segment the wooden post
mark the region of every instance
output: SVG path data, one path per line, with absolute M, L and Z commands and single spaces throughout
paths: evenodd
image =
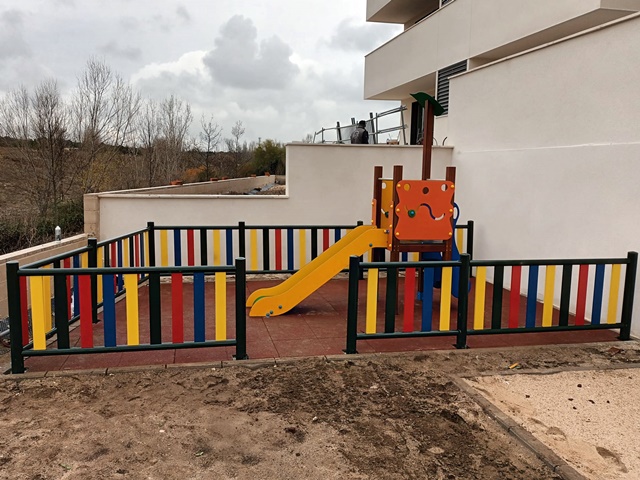
M 443 254 L 443 260 L 448 261 L 452 259 L 453 240 L 455 233 L 453 230 L 453 219 L 451 222 L 451 229 L 452 235 L 450 239 L 445 241 L 445 248 Z M 446 180 L 452 182 L 455 187 L 456 175 L 456 168 L 453 166 L 447 166 L 446 169 Z M 452 200 L 455 203 L 455 188 Z
M 422 180 L 429 180 L 431 175 L 432 153 L 435 117 L 433 105 L 428 100 L 425 104 L 424 119 L 423 148 L 422 173 Z

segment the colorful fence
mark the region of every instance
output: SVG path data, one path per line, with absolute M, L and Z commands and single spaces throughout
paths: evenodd
M 246 226 L 242 221 L 236 226 L 156 226 L 151 221 L 145 229 L 101 242 L 90 238 L 87 247 L 22 267 L 7 264 L 7 276 L 15 282 L 8 285 L 10 300 L 10 336 L 12 347 L 12 363 L 17 371 L 24 370 L 24 357 L 31 356 L 171 348 L 188 348 L 193 341 L 198 346 L 221 345 L 235 345 L 239 339 L 226 339 L 225 324 L 216 320 L 214 330 L 204 330 L 204 276 L 216 277 L 214 298 L 224 296 L 222 276 L 231 273 L 237 278 L 241 276 L 234 265 L 236 256 L 248 258 L 243 264 L 248 273 L 294 273 L 342 238 L 354 225 L 307 226 L 265 225 Z M 160 277 L 171 278 L 171 300 L 172 320 L 169 334 L 163 333 L 158 320 L 162 314 L 159 299 L 155 297 Z M 130 294 L 135 288 L 146 281 L 151 286 L 148 325 L 141 327 L 141 314 L 136 297 Z M 185 280 L 194 288 L 193 321 L 185 331 L 183 322 L 185 305 L 182 299 Z M 473 252 L 473 222 L 457 226 L 456 237 L 462 251 Z M 116 319 L 115 301 L 125 294 L 127 303 L 125 324 L 127 333 L 118 333 L 122 321 Z M 226 305 L 217 301 L 215 306 L 209 306 L 215 313 L 216 319 L 225 317 Z M 99 320 L 103 321 L 100 336 L 94 331 Z M 244 322 L 245 313 L 237 311 L 237 322 Z M 401 259 L 407 263 L 413 257 L 405 254 Z M 55 345 L 47 341 L 56 335 Z M 80 329 L 70 328 L 79 321 Z M 183 341 L 185 332 L 192 337 Z
M 562 331 L 573 330 L 620 329 L 620 339 L 629 340 L 637 267 L 637 252 L 630 252 L 626 258 L 565 260 L 473 261 L 464 254 L 459 262 L 361 263 L 355 256 L 350 261 L 348 327 L 346 353 L 357 353 L 356 341 L 367 339 L 439 336 L 456 336 L 456 348 L 465 348 L 468 335 Z M 361 299 L 359 283 L 366 271 L 366 294 Z M 386 291 L 383 303 L 379 297 L 383 286 Z M 474 280 L 470 274 L 472 267 L 477 272 Z M 405 269 L 404 278 L 398 276 L 401 268 Z M 364 311 L 359 310 L 359 303 L 365 303 Z M 387 277 L 379 278 L 383 270 Z
M 246 299 L 246 265 L 244 259 L 237 259 L 234 266 L 208 267 L 133 267 L 59 268 L 48 271 L 44 269 L 21 268 L 14 262 L 7 264 L 10 304 L 12 373 L 24 372 L 24 357 L 31 356 L 81 354 L 221 346 L 236 346 L 236 358 L 246 358 L 246 316 L 244 306 Z M 162 276 L 171 276 L 171 323 L 163 329 L 161 291 Z M 72 330 L 69 309 L 75 307 L 75 301 L 70 301 L 70 285 L 72 277 L 78 288 L 77 304 L 80 327 Z M 32 303 L 31 329 L 25 320 L 22 284 L 30 283 Z M 144 312 L 140 309 L 138 284 L 141 277 L 147 278 L 149 284 L 148 311 Z M 97 326 L 93 320 L 97 297 L 91 286 L 100 283 L 102 287 L 102 326 Z M 227 275 L 235 275 L 235 312 L 228 314 Z M 126 311 L 124 318 L 116 318 L 116 297 L 119 291 L 125 295 Z M 183 279 L 186 275 L 192 278 L 191 294 L 192 310 L 186 307 Z M 47 293 L 48 276 L 53 276 L 54 292 L 53 311 Z M 206 292 L 205 276 L 213 276 L 214 282 L 208 282 L 215 294 L 209 296 Z M 56 341 L 47 342 L 47 334 L 50 330 L 56 332 Z M 205 315 L 207 307 L 214 311 L 213 322 L 206 322 L 212 315 Z M 228 333 L 235 334 L 235 338 L 229 338 Z M 27 343 L 29 336 L 34 340 Z
M 329 225 L 325 226 L 309 225 L 247 225 L 242 221 L 236 226 L 157 226 L 151 221 L 148 226 L 151 253 L 147 257 L 153 266 L 231 265 L 237 256 L 247 258 L 247 273 L 294 273 L 342 238 L 349 231 L 362 223 L 355 225 Z M 473 221 L 467 224 L 456 226 L 456 236 L 459 250 L 473 255 Z M 402 261 L 411 261 L 410 255 L 402 253 Z

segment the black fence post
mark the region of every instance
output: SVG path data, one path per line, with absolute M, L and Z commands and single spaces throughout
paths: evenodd
M 628 252 L 628 261 L 626 269 L 624 290 L 621 317 L 621 321 L 623 325 L 620 331 L 619 340 L 630 340 L 630 336 L 633 310 L 636 281 L 637 272 L 638 256 L 637 252 L 631 251 L 633 252 Z
M 149 261 L 149 266 L 154 267 L 156 266 L 156 260 L 155 237 L 155 226 L 154 222 L 147 222 L 148 239 Z
M 467 342 L 468 320 L 468 299 L 469 293 L 470 269 L 470 254 L 461 254 L 461 265 L 459 271 L 459 281 L 458 290 L 459 294 L 458 301 L 457 330 L 458 330 L 456 343 L 455 347 L 458 349 L 463 349 L 467 348 L 466 340 Z
M 98 299 L 97 290 L 97 277 L 95 273 L 90 275 L 91 288 L 92 320 L 93 324 L 98 322 L 98 312 L 97 297 Z M 93 238 L 88 238 L 88 245 L 89 249 L 88 252 L 88 268 L 97 268 L 97 239 Z
M 19 278 L 18 275 L 19 266 L 18 262 L 8 262 L 6 265 L 7 289 L 8 297 L 8 306 L 10 326 L 11 366 L 11 370 L 12 374 L 20 374 L 25 372 L 23 352 L 23 338 L 21 312 L 21 304 Z
M 248 359 L 246 348 L 246 259 L 242 257 L 235 260 L 236 268 L 236 291 L 235 295 L 236 307 L 236 360 L 243 360 Z
M 359 286 L 360 268 L 360 261 L 358 256 L 351 256 L 349 262 L 349 276 L 348 299 L 347 328 L 347 336 L 345 354 L 357 354 L 357 327 Z
M 239 238 L 238 242 L 239 248 L 239 257 L 246 258 L 246 225 L 244 221 L 240 221 L 238 226 Z
M 55 327 L 57 339 L 57 349 L 70 349 L 69 328 L 69 306 L 67 303 L 67 293 L 66 276 L 60 275 L 54 275 L 54 301 L 55 323 Z M 54 268 L 59 270 L 61 265 L 59 260 L 54 262 Z
M 472 259 L 473 261 L 474 233 L 474 221 L 470 219 L 467 223 L 467 252 L 466 252 L 469 256 L 471 261 Z
M 364 271 L 361 269 L 359 269 L 359 280 L 363 280 L 364 278 Z M 357 222 L 357 227 L 363 226 L 364 224 L 365 223 L 361 220 L 360 220 L 358 221 Z M 364 260 L 364 256 L 362 255 L 363 256 L 359 256 L 359 262 L 363 262 Z

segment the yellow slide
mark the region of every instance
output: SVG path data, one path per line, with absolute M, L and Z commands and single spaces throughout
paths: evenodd
M 295 274 L 277 286 L 261 289 L 252 293 L 247 300 L 247 306 L 251 307 L 250 316 L 254 317 L 267 316 L 276 316 L 286 313 L 348 266 L 350 256 L 363 254 L 372 248 L 386 248 L 387 235 L 384 231 L 373 226 L 360 226 L 351 231 L 343 238 L 301 269 Z

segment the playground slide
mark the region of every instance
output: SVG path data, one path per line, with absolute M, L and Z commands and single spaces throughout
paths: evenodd
M 386 248 L 387 236 L 383 230 L 370 226 L 362 226 L 356 228 L 326 251 L 278 286 L 258 290 L 249 297 L 246 305 L 251 307 L 250 316 L 254 317 L 265 316 L 276 316 L 286 313 L 348 266 L 350 256 L 363 254 L 372 248 Z
M 304 277 L 316 268 L 322 263 L 335 255 L 339 251 L 358 237 L 371 230 L 375 227 L 369 226 L 360 226 L 351 230 L 342 238 L 322 253 L 311 262 L 302 267 L 295 275 L 297 281 Z M 285 292 L 289 287 L 290 278 L 286 281 L 273 287 L 261 289 L 252 293 L 247 299 L 246 306 L 251 307 L 259 297 L 273 296 Z

